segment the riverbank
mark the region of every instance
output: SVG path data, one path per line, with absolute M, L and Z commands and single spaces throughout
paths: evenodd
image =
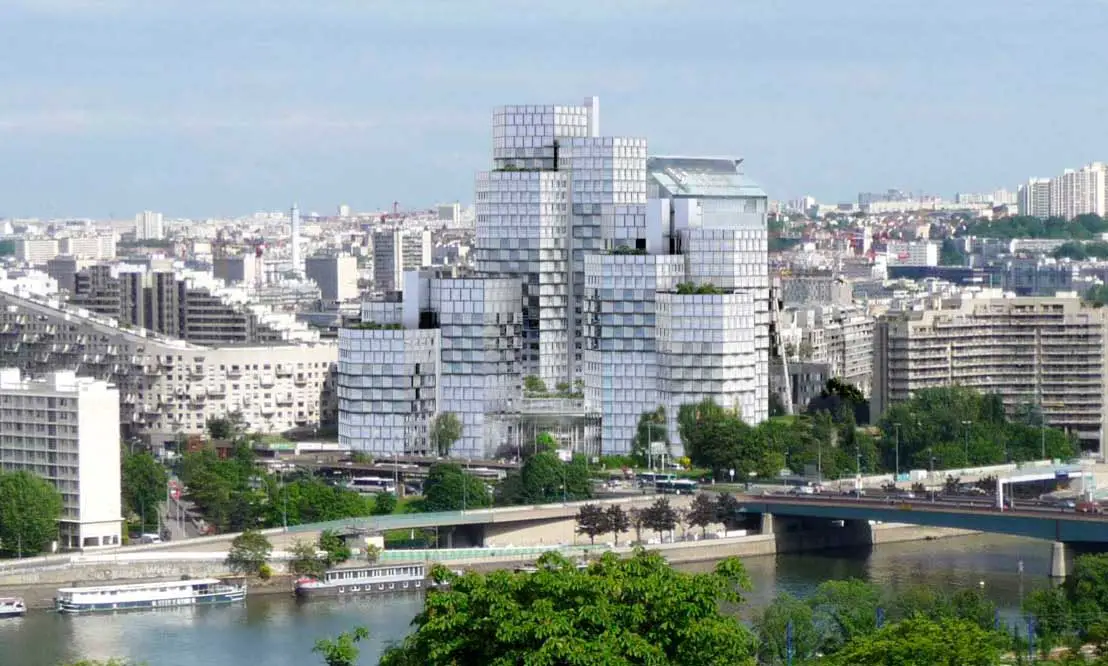
M 778 543 L 773 534 L 650 545 L 649 549 L 658 551 L 673 565 L 716 561 L 727 557 L 756 558 L 779 555 Z M 72 580 L 65 582 L 32 582 L 21 584 L 0 586 L 0 596 L 18 596 L 24 598 L 30 610 L 47 610 L 53 608 L 54 594 L 59 587 L 86 585 L 90 582 L 117 585 L 180 579 L 182 575 L 194 575 L 183 568 L 171 573 L 170 567 L 160 567 L 156 576 L 118 578 L 109 580 L 97 579 Z M 953 538 L 974 535 L 972 531 L 897 524 L 879 524 L 871 526 L 871 540 L 874 547 L 879 545 Z M 471 570 L 484 572 L 503 569 L 511 569 L 531 562 L 516 556 L 443 560 L 439 563 L 452 569 Z M 252 578 L 248 586 L 248 597 L 280 595 L 292 595 L 294 577 L 288 574 L 279 573 L 264 581 Z M 568 556 L 595 556 L 597 551 L 569 547 L 561 551 Z M 196 576 L 229 577 L 225 572 L 204 571 Z M 622 555 L 632 552 L 631 546 L 622 546 L 611 550 Z

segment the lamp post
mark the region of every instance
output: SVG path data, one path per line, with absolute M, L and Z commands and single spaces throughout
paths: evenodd
M 964 434 L 964 455 L 966 467 L 969 467 L 970 463 L 968 448 L 968 438 L 970 426 L 972 425 L 972 421 L 964 420 L 962 422 Z
M 470 459 L 466 458 L 465 470 L 464 470 L 462 479 L 463 487 L 463 505 L 462 510 L 464 513 L 467 509 L 468 479 L 468 470 L 469 460 Z
M 894 485 L 899 479 L 899 473 L 900 469 L 899 462 L 900 427 L 900 423 L 894 423 L 895 435 L 895 464 Z

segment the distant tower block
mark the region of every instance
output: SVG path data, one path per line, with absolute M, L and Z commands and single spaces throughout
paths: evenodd
M 297 204 L 294 203 L 290 211 L 291 227 L 291 255 L 292 271 L 298 275 L 302 275 L 302 267 L 300 241 L 300 212 Z

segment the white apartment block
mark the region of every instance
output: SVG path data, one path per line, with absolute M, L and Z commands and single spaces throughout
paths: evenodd
M 1027 404 L 1040 404 L 1048 424 L 1071 432 L 1082 440 L 1083 446 L 1103 452 L 1108 387 L 1105 363 L 1108 309 L 1085 307 L 1077 296 L 1055 297 L 1007 297 L 992 292 L 978 297 L 936 302 L 931 309 L 887 313 L 875 327 L 872 402 L 872 418 L 877 418 L 894 403 L 909 399 L 913 392 L 924 388 L 959 385 L 1001 395 L 1009 411 Z
M 887 266 L 938 266 L 941 243 L 931 241 L 888 241 L 887 246 Z
M 75 369 L 81 374 L 108 381 L 118 387 L 120 423 L 125 436 L 145 437 L 156 442 L 171 441 L 182 435 L 203 433 L 207 420 L 239 410 L 249 431 L 271 433 L 310 429 L 334 420 L 333 371 L 338 356 L 335 343 L 300 343 L 206 347 L 136 329 L 121 329 L 114 320 L 54 301 L 42 302 L 0 292 L 0 351 L 6 364 L 19 367 L 25 372 L 39 374 L 61 369 Z
M 829 375 L 854 385 L 866 395 L 870 394 L 873 368 L 873 342 L 875 318 L 862 307 L 812 303 L 808 305 L 787 308 L 780 313 L 779 332 L 791 362 L 827 363 Z
M 60 254 L 59 240 L 51 238 L 20 238 L 16 244 L 16 258 L 24 263 L 37 266 L 45 264 Z
M 58 239 L 58 247 L 59 255 L 66 255 L 81 259 L 88 259 L 100 261 L 113 260 L 116 256 L 116 240 L 114 234 L 103 234 L 94 236 L 77 236 L 65 237 Z
M 432 245 L 431 232 L 427 230 L 408 230 L 399 229 L 372 233 L 374 284 L 376 290 L 386 292 L 402 289 L 403 274 L 407 271 L 416 270 L 432 265 Z
M 136 240 L 160 240 L 164 238 L 164 232 L 163 217 L 161 213 L 145 211 L 136 215 L 134 232 Z
M 65 550 L 91 549 L 121 545 L 120 399 L 118 390 L 106 382 L 77 376 L 71 371 L 54 372 L 45 380 L 33 380 L 22 377 L 19 368 L 2 368 L 0 372 L 0 471 L 28 471 L 52 483 L 63 497 L 63 512 L 59 520 L 59 548 Z
M 427 272 L 405 272 L 401 300 L 364 302 L 361 325 L 340 331 L 338 379 L 340 443 L 377 454 L 433 452 L 428 437 L 430 423 L 437 414 L 451 412 L 463 423 L 462 437 L 450 450 L 455 457 L 484 458 L 517 441 L 518 401 L 521 395 L 520 337 L 522 322 L 520 281 L 510 278 L 438 278 Z
M 1051 212 L 1051 178 L 1033 178 L 1018 188 L 1018 210 L 1020 215 L 1039 217 L 1044 218 L 1049 216 Z

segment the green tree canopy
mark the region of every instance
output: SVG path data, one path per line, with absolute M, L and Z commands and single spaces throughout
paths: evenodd
M 125 511 L 132 515 L 140 517 L 141 526 L 140 531 L 144 533 L 156 530 L 158 523 L 158 507 L 166 497 L 168 478 L 165 468 L 147 451 L 135 453 L 123 453 L 121 464 L 121 485 L 122 503 Z
M 226 561 L 227 567 L 236 573 L 246 575 L 259 575 L 267 564 L 272 550 L 272 545 L 264 535 L 257 531 L 249 530 L 236 537 L 232 540 Z
M 7 473 L 0 472 L 0 552 L 10 556 L 22 556 L 35 555 L 48 549 L 58 536 L 57 521 L 61 516 L 63 506 L 62 497 L 52 484 L 27 470 Z
M 789 646 L 787 639 L 791 623 L 793 663 L 804 663 L 816 656 L 820 649 L 821 641 L 815 624 L 813 611 L 809 605 L 787 593 L 780 593 L 769 606 L 764 609 L 755 620 L 754 625 L 758 640 L 758 653 L 759 663 L 768 666 L 783 666 L 789 662 L 788 657 Z
M 1004 637 L 982 629 L 972 622 L 950 618 L 932 619 L 919 614 L 910 618 L 886 626 L 875 632 L 857 637 L 824 661 L 831 666 L 999 666 Z
M 460 577 L 439 566 L 433 575 L 451 584 L 428 594 L 424 609 L 414 621 L 416 631 L 382 657 L 381 666 L 455 666 L 461 664 L 513 665 L 518 664 L 567 664 L 685 666 L 749 666 L 753 665 L 754 637 L 735 617 L 720 613 L 720 602 L 740 603 L 741 591 L 749 588 L 749 578 L 738 559 L 720 561 L 713 573 L 689 574 L 672 569 L 661 555 L 640 550 L 626 560 L 608 552 L 585 571 L 578 571 L 572 562 L 554 552 L 542 556 L 538 573 L 495 572 L 485 575 L 470 572 Z
M 316 642 L 312 652 L 319 654 L 323 657 L 326 666 L 353 666 L 357 663 L 360 652 L 357 643 L 369 637 L 368 630 L 363 627 L 358 627 L 349 632 L 343 632 L 333 639 L 321 639 Z
M 435 463 L 429 469 L 427 478 L 424 484 L 424 508 L 428 511 L 453 511 L 491 506 L 492 498 L 484 482 L 477 478 L 465 473 L 460 465 L 453 463 Z
M 570 463 L 563 462 L 555 452 L 541 451 L 525 460 L 518 473 L 510 473 L 498 490 L 498 503 L 507 505 L 516 504 L 536 504 L 558 502 L 564 498 L 570 501 L 588 499 L 592 497 L 592 488 L 585 457 L 576 455 Z

